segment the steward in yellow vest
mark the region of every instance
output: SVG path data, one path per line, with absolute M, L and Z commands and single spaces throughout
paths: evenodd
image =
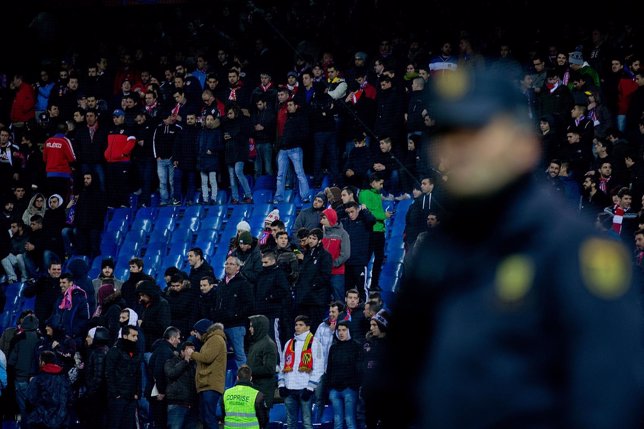
M 224 391 L 223 400 L 224 428 L 229 429 L 247 428 L 252 429 L 258 429 L 265 428 L 268 423 L 268 411 L 265 403 L 263 394 L 252 386 L 252 372 L 250 367 L 246 365 L 242 365 L 238 370 L 237 375 L 237 383 L 232 387 Z

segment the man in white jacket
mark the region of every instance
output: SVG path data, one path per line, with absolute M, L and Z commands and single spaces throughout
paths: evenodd
M 298 416 L 301 408 L 303 429 L 312 429 L 312 407 L 314 392 L 324 371 L 325 366 L 323 349 L 318 339 L 313 336 L 310 331 L 310 318 L 305 315 L 300 315 L 295 318 L 295 336 L 287 342 L 281 355 L 278 382 L 279 392 L 284 401 L 287 412 L 287 429 L 296 429 L 298 425 Z

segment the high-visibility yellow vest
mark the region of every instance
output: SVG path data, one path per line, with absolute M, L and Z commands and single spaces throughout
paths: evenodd
M 226 390 L 223 397 L 225 413 L 224 428 L 229 429 L 248 428 L 259 429 L 259 423 L 256 416 L 255 405 L 255 401 L 259 391 L 247 385 L 237 385 Z

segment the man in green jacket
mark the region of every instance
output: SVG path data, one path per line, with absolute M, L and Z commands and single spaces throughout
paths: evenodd
M 359 198 L 363 208 L 367 208 L 372 213 L 376 220 L 371 237 L 371 245 L 370 254 L 373 253 L 374 259 L 369 290 L 372 291 L 381 289 L 379 285 L 379 279 L 384 259 L 385 241 L 385 220 L 391 217 L 393 213 L 389 211 L 385 211 L 382 204 L 382 197 L 381 192 L 384 185 L 384 180 L 377 173 L 373 173 L 369 178 L 371 188 L 363 190 L 359 193 Z
M 264 314 L 249 316 L 250 322 L 249 331 L 251 335 L 251 342 L 247 357 L 247 363 L 252 371 L 253 377 L 253 385 L 263 394 L 266 405 L 269 410 L 272 406 L 277 385 L 276 368 L 279 362 L 276 344 L 269 335 L 269 320 Z

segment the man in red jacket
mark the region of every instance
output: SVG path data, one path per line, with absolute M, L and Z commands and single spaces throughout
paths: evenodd
M 331 280 L 333 300 L 342 300 L 345 295 L 345 262 L 351 256 L 350 239 L 348 234 L 344 229 L 341 223 L 338 222 L 338 218 L 336 212 L 333 208 L 324 209 L 320 217 L 320 222 L 323 227 L 324 235 L 322 242 L 323 246 L 331 255 L 333 262 L 331 274 Z
M 66 122 L 60 122 L 57 126 L 56 133 L 45 141 L 43 152 L 43 159 L 45 163 L 47 196 L 54 194 L 58 194 L 62 196 L 64 201 L 69 201 L 72 187 L 72 170 L 71 165 L 76 159 L 71 141 L 65 136 L 68 130 Z
M 11 123 L 16 128 L 21 128 L 35 121 L 35 108 L 36 98 L 32 86 L 25 82 L 24 82 L 22 74 L 16 73 L 13 76 L 10 86 L 11 89 L 16 91 L 12 104 L 10 114 Z
M 108 206 L 113 207 L 128 207 L 129 180 L 128 182 L 131 161 L 131 154 L 137 140 L 135 136 L 131 135 L 124 125 L 125 119 L 125 115 L 124 111 L 120 109 L 115 109 L 112 116 L 114 125 L 108 133 L 107 142 L 107 148 L 104 153 L 105 158 L 107 162 L 107 180 L 106 187 L 108 199 Z

